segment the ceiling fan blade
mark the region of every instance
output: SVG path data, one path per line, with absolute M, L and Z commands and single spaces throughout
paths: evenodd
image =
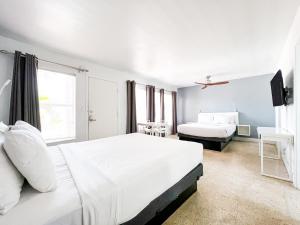
M 228 81 L 223 81 L 219 82 L 213 82 L 207 83 L 195 82 L 195 84 L 203 85 L 204 86 L 200 89 L 205 89 L 210 86 L 219 85 L 227 84 L 230 82 Z
M 195 84 L 206 85 L 206 83 L 196 82 L 195 83 Z
M 223 81 L 221 82 L 217 82 L 211 83 L 208 85 L 218 85 L 227 84 L 230 82 L 228 81 Z

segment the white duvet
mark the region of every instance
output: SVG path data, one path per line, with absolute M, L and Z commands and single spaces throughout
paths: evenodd
M 194 136 L 203 137 L 211 137 L 222 138 L 226 138 L 232 135 L 236 130 L 236 125 L 234 124 L 226 124 L 206 123 L 187 123 L 189 124 L 184 124 L 178 125 L 178 129 L 177 127 L 178 133 L 180 133 Z
M 170 139 L 149 136 L 142 134 L 130 134 L 86 142 L 62 145 L 59 146 L 64 155 L 80 194 L 83 208 L 83 217 L 84 225 L 113 225 L 123 223 L 133 218 L 142 210 L 154 199 L 176 183 L 200 163 L 202 162 L 202 144 L 186 142 Z
M 38 193 L 28 185 L 23 190 L 19 204 L 5 215 L 0 217 L 0 225 L 112 225 L 124 223 L 135 217 L 141 211 L 153 200 L 179 181 L 202 161 L 203 154 L 202 145 L 197 143 L 187 142 L 138 134 L 129 134 L 86 142 L 67 144 L 49 148 L 56 167 L 58 186 L 56 192 Z

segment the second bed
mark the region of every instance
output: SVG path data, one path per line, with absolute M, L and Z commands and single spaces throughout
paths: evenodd
M 198 123 L 192 123 L 182 124 L 177 127 L 178 132 L 178 136 L 180 140 L 184 140 L 197 142 L 202 143 L 204 148 L 214 150 L 220 151 L 227 145 L 234 135 L 236 130 L 236 126 L 238 125 L 238 112 L 228 112 L 224 113 L 198 113 Z

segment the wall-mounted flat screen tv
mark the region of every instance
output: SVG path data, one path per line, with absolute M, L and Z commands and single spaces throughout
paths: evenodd
M 279 70 L 272 79 L 270 83 L 271 83 L 272 97 L 273 102 L 273 106 L 278 106 L 285 105 L 287 104 L 286 99 L 286 92 L 284 88 L 284 86 L 282 74 L 281 70 Z

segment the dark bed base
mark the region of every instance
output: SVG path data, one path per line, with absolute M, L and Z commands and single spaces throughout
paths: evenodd
M 226 138 L 211 138 L 194 136 L 180 133 L 178 133 L 179 140 L 183 140 L 196 142 L 201 143 L 203 144 L 203 148 L 212 150 L 221 151 L 222 151 L 227 144 L 231 141 L 234 134 Z
M 203 166 L 204 165 L 200 164 L 196 167 L 183 178 L 173 186 L 170 188 L 157 198 L 155 199 L 135 217 L 129 221 L 122 224 L 123 225 L 157 225 L 161 224 L 186 200 L 197 190 L 197 181 L 203 174 Z

